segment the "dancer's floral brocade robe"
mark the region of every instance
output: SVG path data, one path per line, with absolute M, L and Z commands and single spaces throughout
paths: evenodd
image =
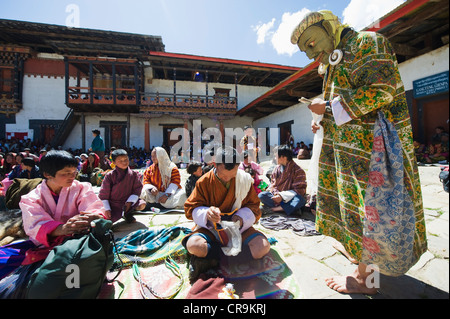
M 324 139 L 319 166 L 319 186 L 317 200 L 317 230 L 325 235 L 333 237 L 342 243 L 346 249 L 354 258 L 365 263 L 383 264 L 385 259 L 387 264 L 399 257 L 397 253 L 389 252 L 390 246 L 398 246 L 399 240 L 390 242 L 388 226 L 396 226 L 397 220 L 392 218 L 376 205 L 388 198 L 401 205 L 403 201 L 399 192 L 383 188 L 384 178 L 388 182 L 392 173 L 389 164 L 384 166 L 386 171 L 379 170 L 374 163 L 383 163 L 383 156 L 377 156 L 376 151 L 390 155 L 389 141 L 383 138 L 380 131 L 374 140 L 377 119 L 382 118 L 392 127 L 393 134 L 400 146 L 398 154 L 401 159 L 399 176 L 412 212 L 412 239 L 410 237 L 412 265 L 426 251 L 427 246 L 421 190 L 414 151 L 411 124 L 403 84 L 400 77 L 397 60 L 390 44 L 383 36 L 372 32 L 356 32 L 352 30 L 345 34 L 338 47 L 343 53 L 343 59 L 335 66 L 330 65 L 324 77 L 323 91 L 325 100 L 339 99 L 341 104 L 352 120 L 337 127 L 331 110 L 327 110 L 323 118 Z M 381 272 L 390 275 L 399 275 L 407 270 L 388 269 L 397 266 L 381 266 Z M 370 237 L 370 231 L 377 232 L 382 238 Z M 377 143 L 384 144 L 377 148 Z M 371 201 L 376 203 L 367 205 Z

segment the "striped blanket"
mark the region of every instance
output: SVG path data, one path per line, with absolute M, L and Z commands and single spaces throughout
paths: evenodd
M 183 238 L 192 231 L 188 227 L 173 226 L 171 227 L 155 227 L 147 229 L 143 229 L 133 232 L 117 241 L 115 249 L 117 253 L 115 256 L 115 261 L 111 270 L 117 269 L 122 265 L 117 255 L 118 254 L 123 263 L 123 267 L 131 267 L 134 262 L 148 266 L 153 265 L 165 260 L 169 256 L 173 257 L 184 256 L 187 252 L 181 243 Z

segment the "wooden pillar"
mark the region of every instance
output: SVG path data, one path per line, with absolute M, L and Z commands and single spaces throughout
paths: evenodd
M 114 62 L 112 65 L 112 78 L 113 98 L 113 104 L 116 105 L 117 98 L 116 89 L 116 66 Z
M 130 148 L 130 113 L 128 113 L 127 118 L 127 140 L 126 144 L 127 148 Z
M 81 118 L 81 127 L 82 133 L 81 131 L 82 139 L 82 149 L 84 153 L 86 150 L 86 130 L 85 119 L 85 115 L 86 114 L 82 113 Z
M 144 145 L 145 151 L 150 151 L 150 130 L 149 125 L 150 127 L 149 119 L 145 119 L 145 128 Z
M 205 75 L 206 91 L 206 107 L 208 107 L 208 72 L 206 69 Z
M 176 106 L 176 68 L 174 68 L 173 71 L 174 88 L 173 97 L 174 101 L 173 102 L 174 106 Z
M 140 106 L 140 82 L 138 74 L 138 62 L 136 62 L 134 66 L 134 72 L 135 86 L 135 90 L 136 106 Z
M 68 106 L 69 98 L 69 79 L 70 81 L 69 74 L 69 65 L 67 57 L 64 57 L 65 67 L 65 102 L 66 106 Z
M 223 120 L 219 120 L 219 126 L 222 137 L 222 143 L 225 143 L 225 139 L 224 141 L 225 136 L 224 127 Z
M 189 141 L 190 137 L 189 133 L 188 118 L 184 118 L 184 126 L 183 143 L 183 151 L 186 155 L 187 150 L 188 150 L 190 145 Z
M 94 103 L 93 98 L 94 98 L 93 89 L 94 85 L 93 80 L 93 61 L 89 62 L 89 88 L 90 100 L 90 104 L 92 104 Z
M 235 96 L 236 110 L 238 107 L 238 86 L 237 73 L 235 73 Z

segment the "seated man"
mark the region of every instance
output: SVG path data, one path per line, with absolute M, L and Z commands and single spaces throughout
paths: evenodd
M 117 149 L 112 152 L 112 160 L 114 164 L 114 170 L 107 173 L 101 185 L 99 193 L 99 197 L 102 201 L 106 209 L 106 213 L 110 215 L 113 223 L 123 217 L 129 224 L 135 221 L 135 219 L 132 215 L 133 211 L 142 211 L 146 206 L 145 200 L 139 199 L 143 186 L 140 180 L 140 176 L 138 172 L 134 171 L 129 168 L 129 158 L 127 152 L 122 149 Z
M 151 157 L 153 164 L 145 170 L 143 180 L 143 188 L 140 197 L 148 203 L 151 204 L 159 204 L 166 208 L 171 208 L 182 207 L 186 198 L 185 192 L 181 186 L 181 175 L 176 165 L 171 161 L 165 149 L 157 146 L 151 153 Z
M 32 157 L 27 157 L 22 160 L 22 161 L 21 165 L 22 169 L 21 173 L 19 174 L 19 178 L 24 178 L 29 179 L 40 178 L 42 177 L 39 168 L 36 164 L 36 163 Z
M 303 169 L 294 162 L 292 150 L 288 146 L 284 145 L 278 148 L 278 164 L 272 174 L 271 183 L 268 189 L 268 191 L 262 192 L 258 195 L 262 203 L 274 211 L 284 211 L 288 215 L 292 214 L 303 207 L 306 203 L 305 197 L 307 184 L 306 181 L 306 175 Z
M 259 207 L 260 202 L 252 185 L 254 180 L 246 173 L 238 168 L 239 163 L 236 150 L 232 148 L 222 148 L 217 149 L 215 167 L 199 179 L 194 190 L 184 205 L 186 217 L 197 224 L 196 230 L 182 241 L 191 256 L 190 263 L 190 276 L 191 282 L 195 281 L 201 273 L 218 265 L 220 254 L 220 245 L 214 234 L 214 224 L 224 220 L 239 221 L 243 248 L 248 245 L 252 258 L 260 259 L 270 251 L 270 245 L 266 237 L 251 226 L 258 221 L 261 215 Z M 232 215 L 228 214 L 235 211 Z

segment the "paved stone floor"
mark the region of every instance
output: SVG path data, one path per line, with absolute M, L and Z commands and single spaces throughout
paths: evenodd
M 449 194 L 444 192 L 438 176 L 440 171 L 440 166 L 419 166 L 425 212 L 429 249 L 420 259 L 418 263 L 406 274 L 397 278 L 381 276 L 379 294 L 372 296 L 368 296 L 337 293 L 326 286 L 323 279 L 335 275 L 348 275 L 357 267 L 346 258 L 333 247 L 334 239 L 323 235 L 306 237 L 295 235 L 291 229 L 275 231 L 267 229 L 259 224 L 255 226 L 269 236 L 273 236 L 278 240 L 277 247 L 282 253 L 287 264 L 294 274 L 302 292 L 302 298 L 309 299 L 363 299 L 367 298 L 380 299 L 449 299 Z M 164 215 L 141 214 L 136 216 L 138 222 L 130 225 L 119 222 L 115 225 L 116 237 L 120 238 L 121 236 L 134 230 L 140 228 L 162 225 L 168 226 L 177 225 L 192 227 L 193 223 L 185 218 L 184 214 L 169 213 Z M 309 160 L 295 160 L 303 169 L 308 170 Z M 270 162 L 264 162 L 260 165 L 266 170 L 270 167 Z M 183 185 L 187 176 L 185 170 L 181 170 Z

